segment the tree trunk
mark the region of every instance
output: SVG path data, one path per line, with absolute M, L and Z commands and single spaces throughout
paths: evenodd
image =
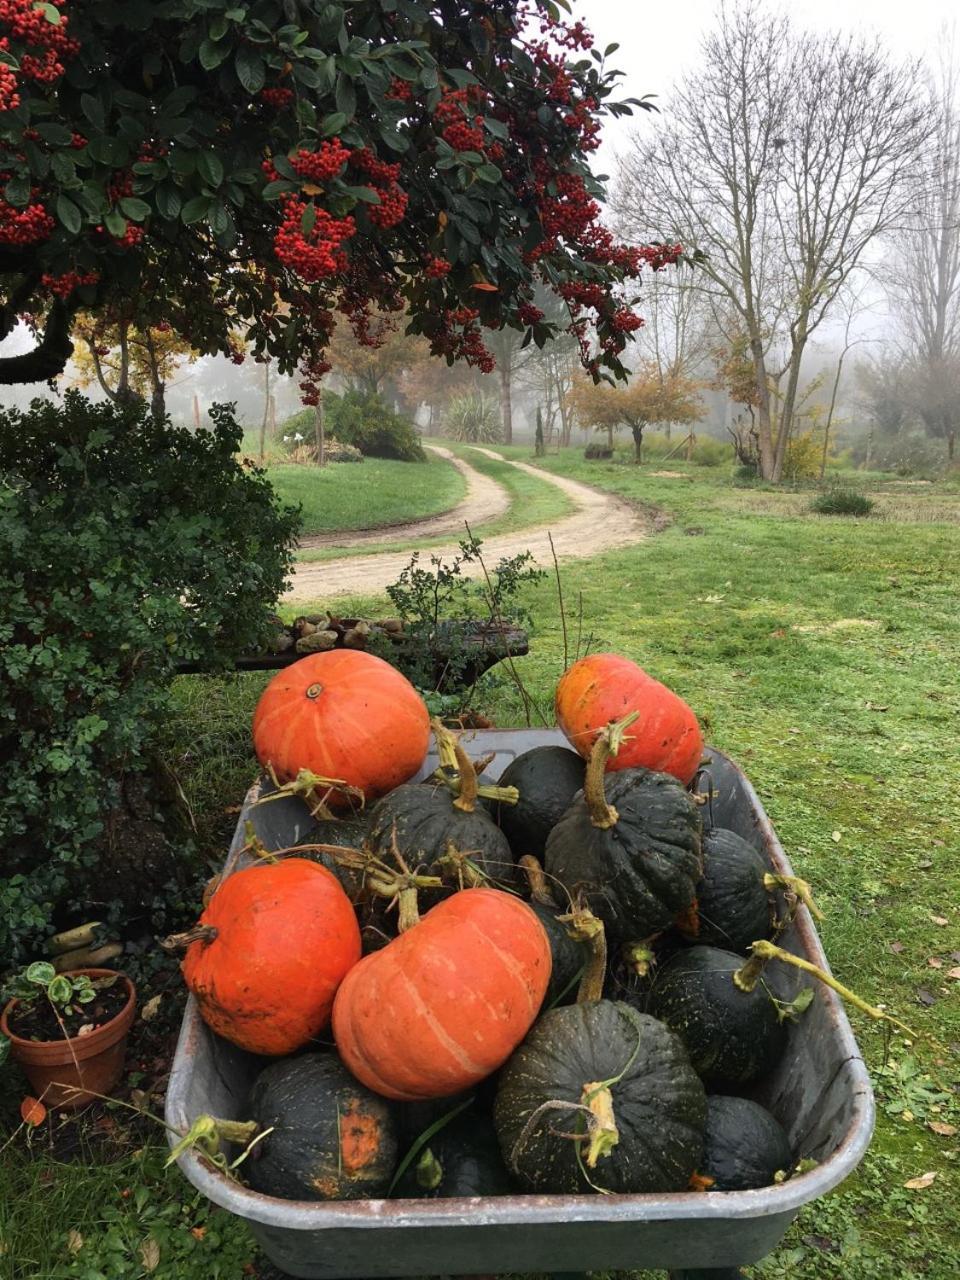
M 631 427 L 635 448 L 635 464 L 642 464 L 642 443 L 644 424 L 632 424 Z
M 614 430 L 612 426 L 607 426 L 606 428 L 608 436 L 608 445 L 612 453 L 614 446 Z
M 266 437 L 271 398 L 270 381 L 270 357 L 264 361 L 264 409 L 260 432 L 259 457 L 260 466 L 264 465 L 265 457 Z
M 315 409 L 315 435 L 318 465 L 321 467 L 325 466 L 325 432 L 323 390 L 322 385 L 318 390 L 318 400 Z
M 753 360 L 758 398 L 757 414 L 758 420 L 758 439 L 760 455 L 760 472 L 763 479 L 772 480 L 774 475 L 774 453 L 771 430 L 769 389 L 762 345 L 762 338 L 751 339 L 750 345 Z
M 947 434 L 948 463 L 952 466 L 954 462 L 955 454 L 955 447 L 956 431 L 951 429 Z
M 512 419 L 512 406 L 511 391 L 512 373 L 508 359 L 504 359 L 499 366 L 500 402 L 502 429 L 502 439 L 505 444 L 511 444 L 513 428 Z
M 148 357 L 151 381 L 151 415 L 157 423 L 161 422 L 165 416 L 165 385 L 160 376 L 159 362 L 157 356 L 152 334 L 148 325 L 143 331 L 144 343 Z
M 127 322 L 120 322 L 119 327 L 120 368 L 116 394 L 118 399 L 125 399 L 130 394 L 129 371 L 129 351 L 128 326 Z
M 686 458 L 686 462 L 692 462 L 694 449 L 696 442 L 696 438 L 695 433 L 691 430 L 687 437 Z
M 783 471 L 789 439 L 792 432 L 794 413 L 799 382 L 801 361 L 807 338 L 804 318 L 792 340 L 787 385 L 781 408 L 774 458 L 773 473 L 770 478 L 774 483 L 779 483 Z
M 193 400 L 193 409 L 195 430 L 199 432 L 200 426 L 201 414 L 198 394 L 194 393 Z

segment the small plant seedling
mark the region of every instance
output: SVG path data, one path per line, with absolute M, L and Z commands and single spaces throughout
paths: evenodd
M 50 962 L 39 961 L 32 963 L 10 980 L 5 989 L 5 998 L 18 1000 L 25 1005 L 33 1005 L 44 996 L 60 1015 L 80 1012 L 81 1006 L 90 1002 L 96 998 L 97 988 L 87 975 L 72 977 L 58 973 Z

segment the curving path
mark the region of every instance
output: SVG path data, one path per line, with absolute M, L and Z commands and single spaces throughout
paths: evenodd
M 559 559 L 583 558 L 644 540 L 653 526 L 641 512 L 615 496 L 521 462 L 505 459 L 493 450 L 473 446 L 494 460 L 504 461 L 564 491 L 575 504 L 575 512 L 549 525 L 536 526 L 483 539 L 483 549 L 488 568 L 504 557 L 529 549 L 542 567 L 551 565 L 550 533 Z M 336 596 L 380 593 L 397 578 L 410 559 L 410 550 L 297 564 L 286 599 L 292 601 L 319 601 Z M 507 497 L 502 487 L 458 459 L 460 463 L 469 485 L 467 500 L 445 515 L 402 527 L 404 539 L 450 531 L 462 535 L 464 518 L 476 527 L 490 520 L 507 508 L 486 505 L 464 517 L 463 511 L 483 481 L 491 500 Z M 304 545 L 352 545 L 368 539 L 364 533 L 337 536 L 338 542 L 305 541 Z M 431 547 L 428 554 L 450 559 L 459 551 L 455 540 L 448 546 Z M 382 542 L 385 530 L 370 531 Z
M 509 494 L 499 483 L 473 468 L 446 448 L 428 444 L 424 447 L 451 463 L 464 477 L 467 487 L 465 498 L 453 508 L 436 516 L 419 521 L 412 521 L 360 531 L 346 531 L 308 536 L 300 540 L 301 548 L 330 548 L 388 541 L 393 533 L 401 533 L 406 540 L 412 538 L 431 538 L 448 534 L 462 534 L 465 522 L 472 526 L 498 517 L 506 512 L 510 504 Z

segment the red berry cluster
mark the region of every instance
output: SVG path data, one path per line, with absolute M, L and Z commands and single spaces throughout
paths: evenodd
M 79 42 L 67 35 L 68 19 L 61 14 L 59 23 L 51 23 L 42 7 L 37 6 L 36 0 L 0 0 L 0 29 L 4 29 L 3 48 L 10 50 L 10 40 L 14 42 L 20 70 L 7 67 L 6 72 L 12 72 L 15 80 L 18 75 L 37 84 L 49 86 L 64 74 L 66 61 L 75 56 L 79 50 Z M 9 76 L 4 76 L 3 82 L 5 86 L 2 110 L 12 109 L 12 96 L 18 97 L 9 82 Z M 58 8 L 62 8 L 67 0 L 50 0 Z
M 430 349 L 432 354 L 445 356 L 451 359 L 462 359 L 470 366 L 478 368 L 481 372 L 490 373 L 495 367 L 495 359 L 485 346 L 477 322 L 478 311 L 464 307 L 457 309 L 444 311 L 442 317 L 442 328 L 431 340 Z
M 672 245 L 662 244 L 656 244 L 641 246 L 638 251 L 639 258 L 654 271 L 658 271 L 669 265 L 675 265 L 683 255 L 683 245 L 678 242 Z
M 446 90 L 433 114 L 434 123 L 441 131 L 441 136 L 454 149 L 460 151 L 483 149 L 485 141 L 483 129 L 484 116 L 474 115 L 472 126 L 467 119 L 471 104 L 483 98 L 483 90 L 478 86 L 470 86 L 475 92 L 471 94 L 470 89 Z
M 589 226 L 600 214 L 600 206 L 586 191 L 583 177 L 577 174 L 560 173 L 553 179 L 558 192 L 557 197 L 543 196 L 540 206 L 541 222 L 548 237 L 562 236 L 568 241 L 577 242 Z
M 71 138 L 70 147 L 75 150 L 79 150 L 85 148 L 88 144 L 88 139 L 83 135 L 78 132 L 73 132 Z
M 41 284 L 57 297 L 65 300 L 78 287 L 96 284 L 100 278 L 99 273 L 94 271 L 83 273 L 70 271 L 60 275 L 45 274 L 41 275 Z
M 39 201 L 30 203 L 19 210 L 0 197 L 0 244 L 23 246 L 40 242 L 47 239 L 54 229 L 55 223 L 53 218 Z
M 544 312 L 533 304 L 528 302 L 522 302 L 517 309 L 517 315 L 523 325 L 534 325 L 540 322 L 544 316 Z
M 642 327 L 645 323 L 644 319 L 629 308 L 624 306 L 616 310 L 611 319 L 611 324 L 614 329 L 621 333 L 634 331 Z
M 398 78 L 394 78 L 391 82 L 390 86 L 385 95 L 386 98 L 398 101 L 409 102 L 413 101 L 413 90 L 411 85 L 408 81 Z
M 586 152 L 595 151 L 600 145 L 601 122 L 594 116 L 598 104 L 595 98 L 587 97 L 572 105 L 562 122 L 568 127 L 576 130 L 579 136 L 579 148 Z
M 292 89 L 284 87 L 265 87 L 259 92 L 260 99 L 269 106 L 276 109 L 281 109 L 289 105 L 294 100 L 294 93 Z
M 134 247 L 139 244 L 145 234 L 144 228 L 138 225 L 132 223 L 128 223 L 127 227 L 122 237 L 112 237 L 115 244 L 120 248 L 126 250 Z
M 446 277 L 449 273 L 451 269 L 451 263 L 443 257 L 431 257 L 427 259 L 423 275 L 427 278 L 434 279 L 440 279 Z
M 279 261 L 307 282 L 314 283 L 326 279 L 345 269 L 347 259 L 341 244 L 355 234 L 355 224 L 352 217 L 335 219 L 325 211 L 314 206 L 316 217 L 313 227 L 308 233 L 303 232 L 302 220 L 308 206 L 302 201 L 289 196 L 283 202 L 283 220 L 274 238 L 274 250 Z
M 387 229 L 400 223 L 405 215 L 409 196 L 397 183 L 401 167 L 399 163 L 390 164 L 379 160 L 370 148 L 363 148 L 350 153 L 350 164 L 359 170 L 366 177 L 369 184 L 378 194 L 380 201 L 379 205 L 369 207 L 368 214 L 371 224 L 381 229 Z
M 0 63 L 0 112 L 16 109 L 20 105 L 21 99 L 18 90 L 19 83 L 16 73 L 10 66 Z M 0 41 L 0 49 L 5 50 L 9 48 L 9 41 L 3 37 Z
M 557 291 L 574 309 L 585 308 L 593 308 L 599 312 L 604 308 L 608 295 L 605 285 L 597 283 L 575 282 L 560 283 L 557 287 Z
M 112 205 L 117 204 L 120 199 L 131 196 L 133 192 L 133 175 L 130 170 L 114 172 L 107 186 L 107 194 L 108 202 Z
M 337 137 L 322 143 L 318 149 L 312 152 L 301 147 L 290 159 L 291 164 L 298 176 L 310 182 L 322 183 L 337 177 L 351 156 L 350 150 L 343 145 Z

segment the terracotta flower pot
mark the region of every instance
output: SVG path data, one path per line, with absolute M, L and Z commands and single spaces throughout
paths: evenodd
M 74 1109 L 87 1105 L 97 1093 L 108 1094 L 121 1077 L 128 1034 L 134 1018 L 136 1006 L 136 989 L 126 974 L 117 974 L 129 994 L 119 1014 L 87 1035 L 63 1040 L 41 1042 L 20 1038 L 9 1029 L 9 1017 L 18 1000 L 11 1000 L 0 1015 L 0 1031 L 10 1040 L 12 1056 L 28 1077 L 34 1094 L 49 1108 Z M 116 972 L 108 969 L 88 968 L 68 971 L 64 976 L 75 977 L 85 975 L 93 979 L 111 976 Z

